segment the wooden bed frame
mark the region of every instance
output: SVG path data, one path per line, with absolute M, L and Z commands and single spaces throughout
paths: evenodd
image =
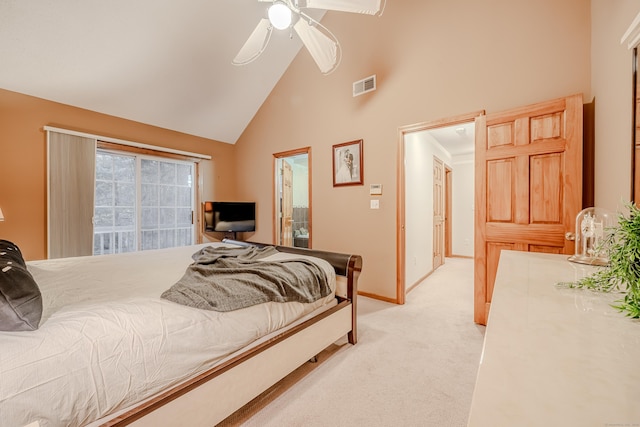
M 346 335 L 349 343 L 355 344 L 357 340 L 356 310 L 357 306 L 357 282 L 362 266 L 362 256 L 291 247 L 275 246 L 279 251 L 313 256 L 327 260 L 335 268 L 338 287 L 336 293 L 337 305 L 281 333 L 184 383 L 170 389 L 124 413 L 100 425 L 106 427 L 131 425 L 138 427 L 185 425 L 211 427 L 219 423 L 327 347 Z M 264 244 L 226 239 L 222 242 L 242 245 L 266 246 Z

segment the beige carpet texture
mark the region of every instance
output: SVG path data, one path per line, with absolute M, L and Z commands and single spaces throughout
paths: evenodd
M 319 354 L 317 363 L 308 362 L 218 425 L 219 427 L 240 426 L 263 427 L 387 426 L 462 427 L 466 425 L 483 344 L 484 328 L 473 323 L 473 259 L 447 258 L 444 264 L 407 294 L 406 305 L 396 305 L 364 297 L 358 299 L 358 343 L 353 346 L 341 340 Z

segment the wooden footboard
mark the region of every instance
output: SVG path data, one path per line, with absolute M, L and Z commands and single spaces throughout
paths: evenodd
M 362 257 L 358 255 L 348 254 L 294 247 L 282 246 L 275 246 L 278 251 L 282 252 L 306 255 L 312 256 L 323 259 L 330 263 L 335 270 L 338 277 L 344 277 L 346 281 L 346 291 L 344 296 L 339 296 L 340 299 L 345 299 L 351 302 L 352 310 L 352 329 L 348 334 L 349 343 L 354 344 L 357 342 L 357 282 L 362 269 Z M 256 246 L 263 247 L 268 245 L 263 243 L 239 241 L 230 239 L 224 239 L 223 242 L 242 246 Z
M 276 246 L 279 251 L 313 256 L 327 260 L 334 268 L 338 279 L 346 281 L 346 294 L 338 297 L 338 304 L 330 309 L 207 371 L 189 381 L 177 386 L 117 417 L 105 422 L 101 426 L 133 426 L 182 425 L 211 427 L 227 417 L 311 358 L 346 334 L 351 345 L 357 343 L 357 283 L 362 267 L 361 256 L 298 248 Z M 224 239 L 225 243 L 264 246 L 258 243 L 240 242 Z

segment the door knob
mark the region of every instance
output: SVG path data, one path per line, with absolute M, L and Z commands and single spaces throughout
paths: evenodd
M 575 234 L 572 232 L 566 232 L 565 235 L 565 239 L 571 241 L 575 241 Z

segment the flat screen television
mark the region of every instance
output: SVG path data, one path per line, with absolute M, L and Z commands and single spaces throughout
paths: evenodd
M 255 231 L 255 202 L 221 202 L 209 201 L 204 203 L 204 215 L 205 231 L 226 232 L 246 232 Z

